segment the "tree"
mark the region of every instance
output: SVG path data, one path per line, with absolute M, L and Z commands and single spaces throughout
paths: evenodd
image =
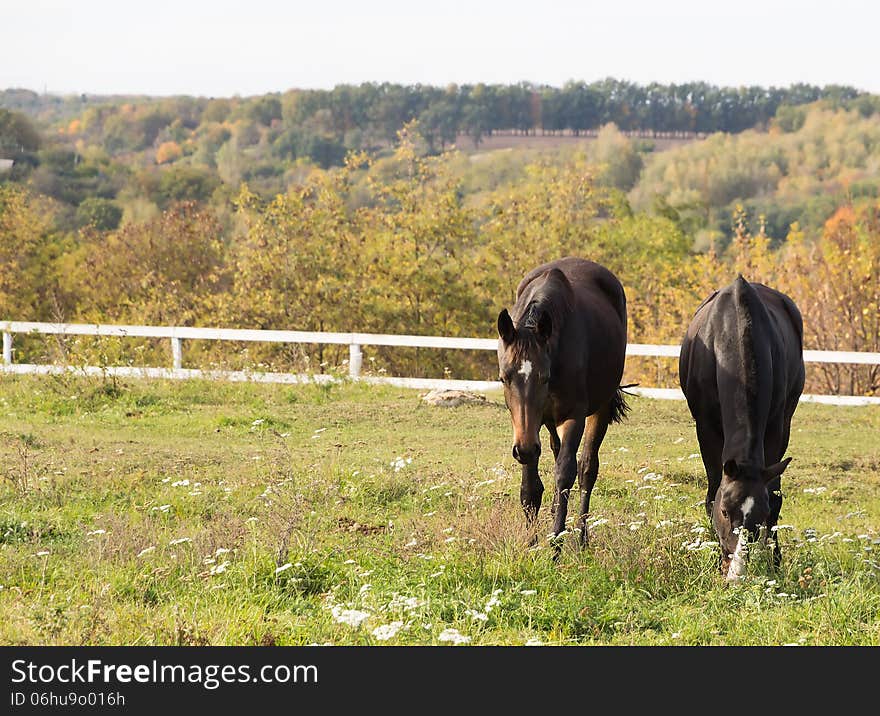
M 23 114 L 0 108 L 0 156 L 7 158 L 14 158 L 18 155 L 27 152 L 35 152 L 40 146 L 41 142 L 39 133 L 28 118 Z
M 157 164 L 163 164 L 172 162 L 178 159 L 182 156 L 182 150 L 178 143 L 173 141 L 169 141 L 163 143 L 157 148 L 155 160 Z
M 54 269 L 51 263 L 51 249 L 54 239 L 50 212 L 45 199 L 31 197 L 19 187 L 9 184 L 0 184 L 0 320 L 44 320 L 49 318 L 50 297 L 55 280 Z
M 88 197 L 77 207 L 76 214 L 77 223 L 81 226 L 89 225 L 100 231 L 115 230 L 118 226 L 122 217 L 122 210 L 114 201 L 98 197 Z
M 156 219 L 141 224 L 128 224 L 117 230 L 105 233 L 94 231 L 88 232 L 82 249 L 71 260 L 72 265 L 66 273 L 65 288 L 80 296 L 80 311 L 83 319 L 102 323 L 113 322 L 153 325 L 193 325 L 201 322 L 214 323 L 215 308 L 214 299 L 224 287 L 224 253 L 220 227 L 214 215 L 189 201 L 165 211 Z
M 160 207 L 167 206 L 173 202 L 182 201 L 188 201 L 207 202 L 219 184 L 217 178 L 209 171 L 198 167 L 174 165 L 161 171 L 156 193 L 153 198 Z

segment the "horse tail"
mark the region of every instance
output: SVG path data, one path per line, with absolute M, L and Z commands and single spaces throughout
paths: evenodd
M 639 385 L 636 383 L 623 386 L 618 386 L 611 400 L 611 410 L 609 419 L 609 423 L 621 423 L 627 416 L 632 407 L 627 404 L 625 396 L 626 394 L 625 389 Z

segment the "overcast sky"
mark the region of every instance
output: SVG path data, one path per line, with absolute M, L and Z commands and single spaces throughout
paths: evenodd
M 134 3 L 123 0 L 0 0 L 0 89 L 17 87 L 57 93 L 243 96 L 301 88 L 329 88 L 342 83 L 383 82 L 430 85 L 531 82 L 559 86 L 572 79 L 589 82 L 609 77 L 645 84 L 703 80 L 719 86 L 786 86 L 798 82 L 820 85 L 837 83 L 880 94 L 880 4 L 874 0 L 743 0 L 720 3 L 715 0 L 619 0 L 611 2 L 540 0 L 442 0 L 429 3 L 397 0 L 330 1 L 214 0 L 207 2 L 160 0 Z

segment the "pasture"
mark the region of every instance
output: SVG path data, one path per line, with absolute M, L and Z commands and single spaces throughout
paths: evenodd
M 794 417 L 779 534 L 783 552 L 782 569 L 771 575 L 765 555 L 756 551 L 744 582 L 726 586 L 717 569 L 717 546 L 704 510 L 705 480 L 692 420 L 683 402 L 628 397 L 632 410 L 624 424 L 611 426 L 600 453 L 602 465 L 592 500 L 590 547 L 580 552 L 573 534 L 555 565 L 545 538 L 529 550 L 519 500 L 520 469 L 511 456 L 511 422 L 499 391 L 484 402 L 452 408 L 425 405 L 415 390 L 359 384 L 282 386 L 194 381 L 178 382 L 0 375 L 0 644 L 203 644 L 738 645 L 880 645 L 880 408 L 801 404 Z M 547 490 L 539 516 L 539 537 L 551 531 L 552 464 L 545 454 L 539 467 Z

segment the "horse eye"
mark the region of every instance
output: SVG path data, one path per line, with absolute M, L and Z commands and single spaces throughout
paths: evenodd
M 722 508 L 721 511 L 722 516 L 726 519 L 727 517 L 728 519 L 728 512 L 726 509 Z

